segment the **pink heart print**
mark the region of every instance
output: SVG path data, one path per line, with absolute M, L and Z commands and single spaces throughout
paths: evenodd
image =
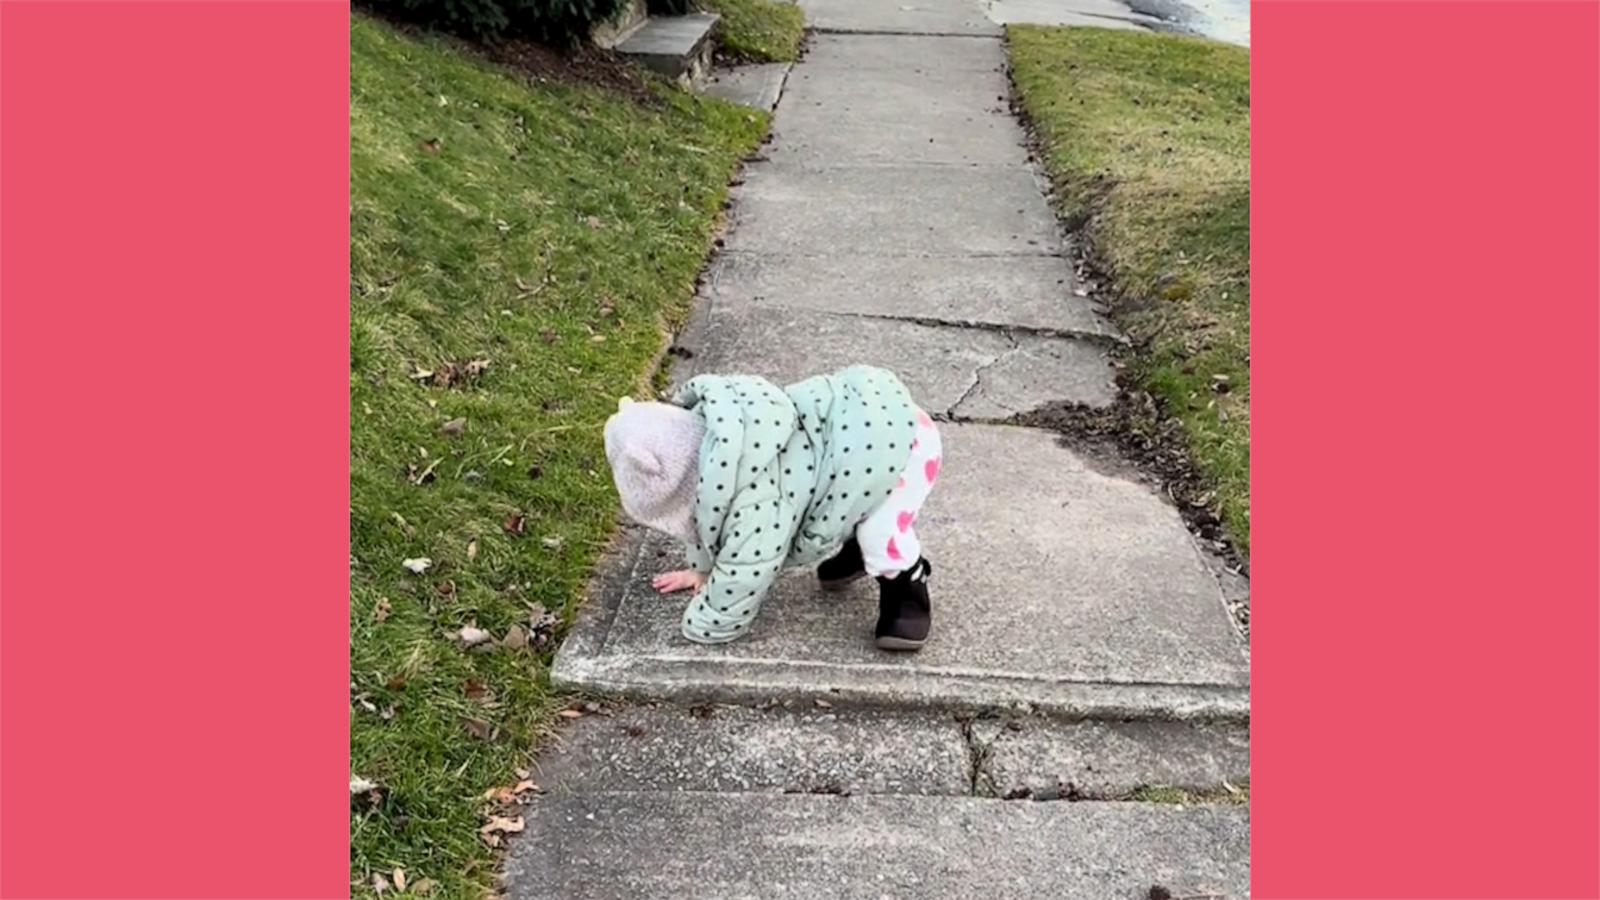
M 903 557 L 897 545 L 893 536 L 891 536 L 886 547 L 886 554 L 889 559 L 898 562 L 903 561 Z
M 939 472 L 941 462 L 940 458 L 936 457 L 926 461 L 924 467 L 925 477 L 930 485 L 935 481 Z
M 905 533 L 915 520 L 916 514 L 908 511 L 901 511 L 897 517 L 897 525 L 899 532 Z

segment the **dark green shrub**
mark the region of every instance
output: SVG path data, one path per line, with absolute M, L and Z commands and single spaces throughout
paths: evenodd
M 626 0 L 367 0 L 378 11 L 480 39 L 503 37 L 519 37 L 554 43 L 568 43 L 583 39 L 593 25 L 611 18 L 626 4 Z

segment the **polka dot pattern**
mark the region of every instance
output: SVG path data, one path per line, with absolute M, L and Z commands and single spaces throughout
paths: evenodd
M 674 401 L 701 414 L 708 431 L 700 453 L 700 481 L 695 512 L 699 546 L 688 549 L 692 566 L 711 575 L 703 589 L 690 601 L 683 618 L 683 634 L 696 642 L 717 643 L 734 639 L 749 630 L 770 587 L 785 565 L 811 565 L 829 556 L 892 491 L 909 458 L 918 412 L 903 384 L 890 371 L 860 365 L 803 381 L 782 390 L 764 379 L 748 376 L 700 376 L 690 381 Z

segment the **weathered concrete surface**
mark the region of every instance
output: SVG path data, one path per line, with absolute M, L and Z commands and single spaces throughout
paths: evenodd
M 704 286 L 704 298 L 720 310 L 763 309 L 778 306 L 825 312 L 1016 328 L 1111 339 L 1117 332 L 1087 297 L 1076 296 L 1076 279 L 1069 261 L 1057 256 L 999 257 L 873 257 L 844 253 L 808 258 L 781 255 L 724 253 L 713 262 Z
M 789 80 L 785 100 L 774 123 L 775 143 L 769 152 L 774 164 L 826 162 L 830 165 L 864 163 L 991 165 L 1022 166 L 1025 161 L 1024 134 L 1006 105 L 1007 86 L 1003 74 L 991 71 L 943 73 L 907 68 L 864 72 L 842 68 L 802 69 Z
M 926 900 L 1037 898 L 1108 900 L 1143 898 L 1154 883 L 1168 887 L 1175 897 L 1220 893 L 1239 899 L 1249 894 L 1248 812 L 1241 807 L 1189 807 L 1137 804 L 1009 802 L 945 797 L 647 793 L 588 793 L 539 799 L 507 870 L 507 890 L 515 900 L 605 898 L 857 898 L 914 897 Z
M 1001 28 L 985 16 L 976 0 L 799 0 L 810 26 L 822 31 L 999 37 Z
M 859 254 L 912 256 L 1057 255 L 1063 250 L 1059 228 L 1032 172 L 1025 168 L 982 168 L 892 165 L 809 169 L 755 164 L 748 169 L 745 184 L 736 190 L 726 245 L 729 251 L 822 256 L 846 249 Z
M 1054 797 L 1066 792 L 1085 799 L 1121 799 L 1140 787 L 1166 786 L 1196 791 L 1215 791 L 1229 784 L 1237 787 L 1246 783 L 1250 772 L 1249 725 L 1240 723 L 1110 722 L 1092 721 L 1061 723 L 1033 719 L 985 720 L 972 723 L 973 741 L 983 749 L 977 791 L 990 796 L 1005 797 L 1026 789 L 1032 797 Z
M 803 63 L 806 72 L 847 71 L 857 73 L 864 79 L 876 78 L 878 72 L 908 72 L 925 73 L 934 77 L 954 77 L 966 73 L 989 73 L 1004 74 L 1005 56 L 1001 42 L 988 40 L 964 40 L 909 34 L 835 34 L 821 33 L 813 36 Z
M 1103 407 L 1115 400 L 1114 371 L 1098 346 L 1078 340 L 1007 334 L 1001 331 L 921 324 L 893 319 L 822 313 L 777 306 L 711 306 L 696 317 L 700 320 L 679 340 L 696 354 L 690 362 L 675 369 L 674 376 L 680 381 L 702 372 L 737 372 L 763 376 L 781 385 L 854 364 L 876 365 L 897 373 L 921 405 L 931 413 L 974 419 L 1005 419 L 1060 399 Z
M 873 648 L 874 587 L 869 581 L 844 594 L 822 594 L 808 571 L 791 571 L 779 582 L 748 635 L 730 644 L 704 648 L 679 638 L 682 598 L 662 599 L 648 587 L 651 574 L 679 565 L 666 541 L 634 543 L 558 655 L 553 675 L 560 684 L 645 697 L 741 701 L 779 696 L 885 706 L 998 708 L 1027 703 L 1059 714 L 1127 718 L 1243 717 L 1248 711 L 1248 669 L 1218 588 L 1176 511 L 1140 484 L 1099 474 L 1046 433 L 1007 427 L 945 425 L 945 468 L 918 526 L 933 567 L 934 633 L 928 645 L 915 655 L 891 655 Z
M 1160 19 L 1136 12 L 1127 4 L 1113 0 L 984 0 L 983 5 L 986 16 L 998 24 L 1030 24 L 1114 28 L 1145 30 L 1141 25 L 1155 25 L 1162 24 Z
M 679 707 L 621 707 L 606 715 L 589 715 L 562 732 L 536 766 L 536 777 L 549 793 L 620 791 L 897 793 L 961 796 L 971 793 L 970 755 L 961 724 L 951 717 L 868 711 L 835 711 L 807 705 L 797 711 L 785 708 L 754 709 L 727 706 Z
M 764 63 L 720 69 L 712 73 L 702 90 L 708 95 L 742 105 L 771 112 L 777 105 L 792 63 Z

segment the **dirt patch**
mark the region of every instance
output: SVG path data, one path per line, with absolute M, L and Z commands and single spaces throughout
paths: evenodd
M 1064 444 L 1081 453 L 1096 470 L 1121 477 L 1133 476 L 1155 486 L 1176 505 L 1190 529 L 1213 550 L 1223 555 L 1231 567 L 1248 574 L 1248 563 L 1237 552 L 1224 531 L 1215 508 L 1216 495 L 1188 452 L 1186 435 L 1178 419 L 1163 415 L 1159 404 L 1150 394 L 1124 384 L 1114 405 L 1102 410 L 1072 403 L 1053 403 L 1016 417 L 1017 424 L 1054 430 L 1062 436 Z
M 525 41 L 504 41 L 474 48 L 480 55 L 531 77 L 600 88 L 625 96 L 640 104 L 655 105 L 661 102 L 652 88 L 650 77 L 615 52 L 588 45 L 582 45 L 570 48 L 558 48 Z

